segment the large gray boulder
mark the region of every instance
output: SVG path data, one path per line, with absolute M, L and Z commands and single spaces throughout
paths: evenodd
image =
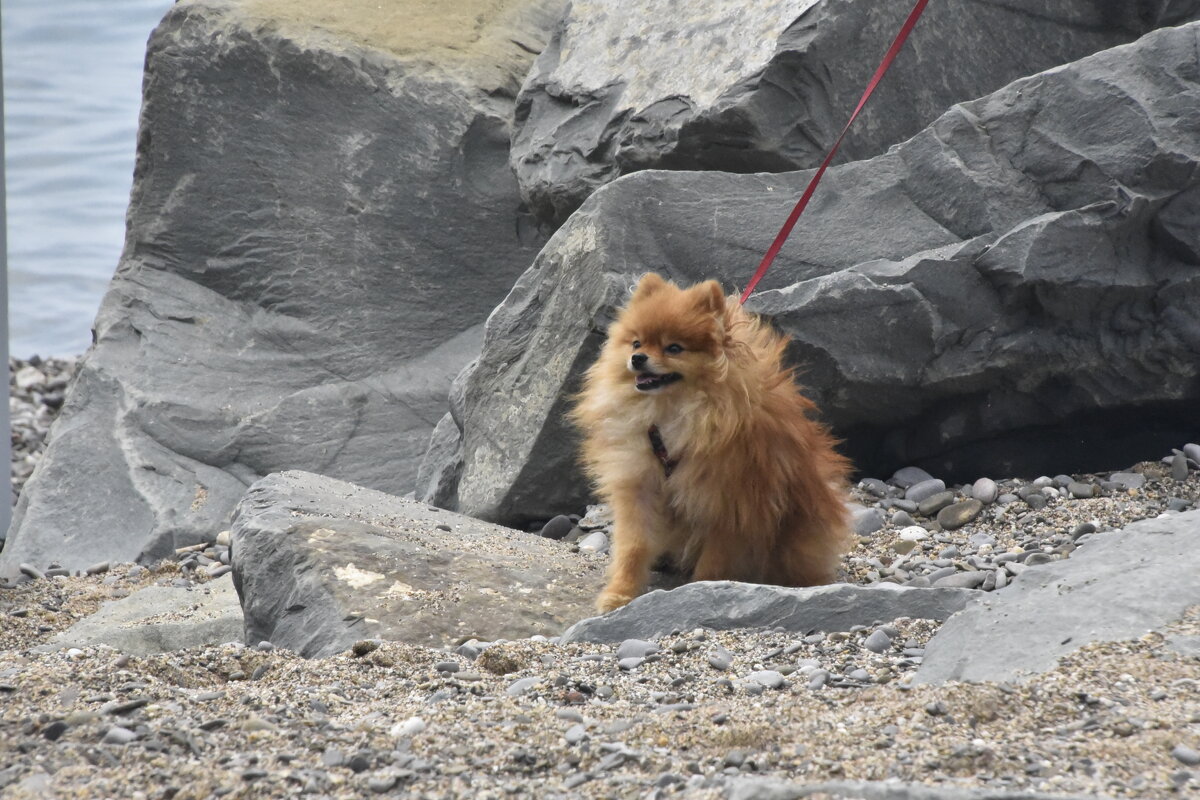
M 750 308 L 768 314 L 795 339 L 790 352 L 805 384 L 861 469 L 879 475 L 913 462 L 948 480 L 974 480 L 978 475 L 1078 472 L 1154 458 L 1193 435 L 1200 386 L 1200 170 L 1200 73 L 1194 68 L 1200 24 L 1158 30 L 1135 42 L 1011 84 L 984 98 L 952 108 L 927 129 L 882 156 L 832 169 Z M 755 175 L 645 171 L 625 177 L 599 190 L 554 236 L 489 320 L 482 354 L 468 375 L 454 418 L 462 440 L 443 464 L 432 500 L 468 514 L 513 523 L 582 507 L 588 491 L 575 465 L 574 435 L 563 417 L 571 395 L 602 341 L 606 324 L 638 273 L 656 269 L 684 282 L 715 277 L 731 288 L 743 284 L 811 174 Z
M 888 582 L 865 587 L 842 583 L 801 589 L 726 581 L 690 583 L 670 590 L 654 590 L 607 614 L 581 620 L 562 634 L 562 641 L 615 642 L 630 638 L 656 639 L 674 632 L 702 627 L 714 630 L 779 627 L 800 633 L 845 631 L 856 625 L 871 625 L 878 621 L 905 617 L 943 621 L 968 604 L 980 592 L 967 589 L 902 587 Z
M 623 174 L 644 168 L 709 169 L 737 172 L 794 170 L 816 166 L 830 147 L 913 3 L 862 0 L 777 0 L 755 3 L 727 0 L 683 4 L 670 0 L 575 0 L 549 46 L 542 52 L 520 93 L 512 159 L 523 193 L 540 218 L 559 225 L 593 190 Z M 1156 27 L 1197 18 L 1200 6 L 1195 0 L 1069 0 L 1065 2 L 962 0 L 930 4 L 909 42 L 843 145 L 843 161 L 872 157 L 921 130 L 952 104 L 979 97 L 1019 78 L 1130 41 Z
M 917 683 L 939 683 L 950 680 L 1011 681 L 1053 668 L 1058 658 L 1093 642 L 1135 639 L 1151 631 L 1161 631 L 1184 615 L 1185 610 L 1200 603 L 1200 510 L 1137 522 L 1122 530 L 1095 535 L 1065 559 L 1026 569 L 1010 586 L 977 599 L 947 621 L 927 645 L 924 660 L 916 675 Z
M 507 160 L 510 116 L 520 81 L 562 10 L 560 0 L 523 0 L 474 10 L 380 10 L 376 2 L 319 3 L 314 0 L 182 0 L 170 10 L 149 41 L 135 176 L 124 253 L 95 323 L 95 338 L 36 475 L 24 489 L 0 564 L 0 576 L 13 576 L 20 561 L 80 568 L 99 560 L 152 560 L 219 532 L 244 489 L 262 474 L 300 467 L 397 493 L 411 491 L 425 443 L 441 414 L 452 377 L 477 353 L 482 322 L 542 244 L 526 220 Z
M 487 641 L 557 635 L 569 624 L 587 615 L 604 578 L 602 557 L 572 551 L 571 545 L 467 518 L 418 503 L 316 475 L 295 471 L 270 475 L 253 485 L 239 505 L 231 537 L 234 582 L 243 606 L 246 641 L 252 645 L 264 640 L 312 658 L 340 652 L 359 640 L 377 638 L 441 648 L 474 638 Z

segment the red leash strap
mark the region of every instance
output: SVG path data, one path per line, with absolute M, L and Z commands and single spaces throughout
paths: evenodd
M 892 64 L 927 5 L 928 0 L 918 0 L 866 88 L 856 108 L 779 232 L 741 296 L 740 303 L 744 304 L 758 283 L 765 274 L 780 251 L 813 194 L 817 185 L 836 154 L 842 141 L 857 117 Z

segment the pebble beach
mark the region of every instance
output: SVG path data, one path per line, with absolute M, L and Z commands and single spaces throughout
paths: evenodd
M 1186 797 L 1200 791 L 1200 656 L 1171 647 L 1167 635 L 1200 636 L 1200 609 L 1170 629 L 1130 641 L 1090 645 L 1062 659 L 1054 670 L 1015 684 L 910 684 L 938 622 L 900 618 L 846 631 L 682 630 L 656 641 L 563 645 L 547 639 L 464 643 L 442 650 L 369 640 L 331 658 L 304 660 L 267 642 L 204 647 L 136 657 L 103 647 L 57 649 L 46 643 L 105 602 L 156 584 L 190 587 L 199 600 L 222 575 L 229 549 L 216 542 L 155 565 L 104 564 L 87 573 L 61 575 L 48 563 L 0 594 L 0 795 L 7 798 L 78 797 L 178 798 L 307 796 L 320 797 L 794 797 L 777 783 L 821 784 L 817 797 L 874 797 L 864 782 L 897 781 L 957 792 L 1022 792 L 1026 796 Z M 1180 449 L 1121 471 L 1021 480 L 992 476 L 957 487 L 914 469 L 860 482 L 852 489 L 858 541 L 844 563 L 847 582 L 1000 589 L 1038 563 L 1068 557 L 1094 533 L 1197 507 L 1200 494 L 1200 448 L 1180 442 Z M 31 472 L 75 362 L 11 362 L 14 495 Z M 601 552 L 607 543 L 603 508 L 548 523 L 546 533 Z

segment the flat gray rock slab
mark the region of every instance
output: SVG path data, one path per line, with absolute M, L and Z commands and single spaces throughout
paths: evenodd
M 209 582 L 189 587 L 149 586 L 121 599 L 105 603 L 97 612 L 79 621 L 38 649 L 49 651 L 105 645 L 127 654 L 137 656 L 243 640 L 243 618 L 240 604 L 230 574 Z
M 235 584 L 243 602 L 246 642 L 254 644 L 264 640 L 312 658 L 342 651 L 358 640 L 377 638 L 434 647 L 450 646 L 471 638 L 491 641 L 557 634 L 568 624 L 587 615 L 603 580 L 603 561 L 574 551 L 566 544 L 476 520 L 336 480 L 297 471 L 273 474 L 254 484 L 239 505 L 231 533 Z
M 626 606 L 602 616 L 582 620 L 563 633 L 562 641 L 613 642 L 631 638 L 654 639 L 677 631 L 701 628 L 718 629 L 781 627 L 796 632 L 848 630 L 853 625 L 868 625 L 901 617 L 943 620 L 964 607 L 979 592 L 963 589 L 912 588 L 883 583 L 867 587 L 843 584 L 803 588 L 790 588 L 728 581 L 694 582 L 675 589 L 653 591 L 636 598 Z
M 1052 668 L 1059 657 L 1092 642 L 1135 638 L 1179 620 L 1186 608 L 1200 603 L 1200 510 L 1183 514 L 1138 522 L 1120 531 L 1098 534 L 1072 553 L 1069 559 L 1029 568 L 1004 590 L 982 596 L 948 621 L 926 646 L 925 658 L 915 677 L 917 683 L 939 683 L 950 680 L 981 681 L 1008 681 Z

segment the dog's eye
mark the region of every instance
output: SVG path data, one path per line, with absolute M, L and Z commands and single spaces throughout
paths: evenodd
M 639 349 L 642 347 L 642 343 L 638 340 L 636 340 L 632 342 L 632 348 L 635 350 Z
M 683 352 L 684 349 L 682 345 L 675 343 L 668 345 L 665 349 L 666 354 L 676 355 Z

